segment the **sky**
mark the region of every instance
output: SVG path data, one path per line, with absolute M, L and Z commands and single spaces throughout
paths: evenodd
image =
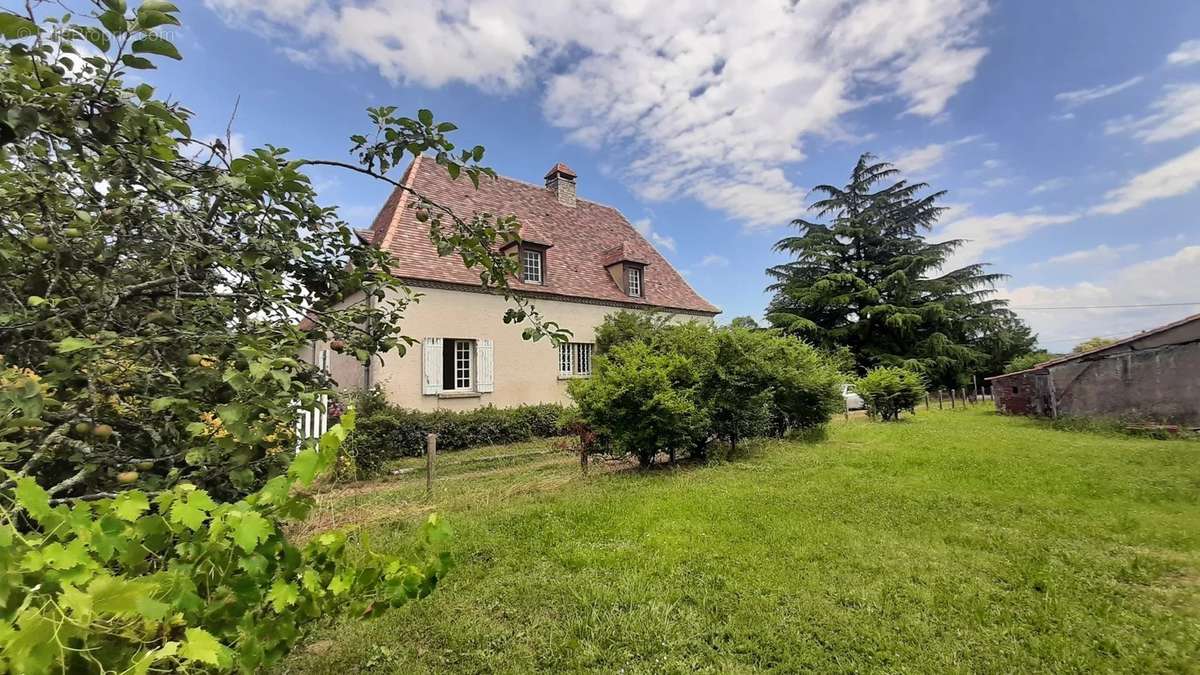
M 952 263 L 986 262 L 1008 277 L 997 289 L 1038 333 L 1043 347 L 1060 352 L 1093 335 L 1120 337 L 1200 311 L 1200 2 L 1163 0 L 1149 6 L 1123 0 L 996 1 L 970 0 L 765 1 L 621 0 L 614 2 L 493 0 L 188 0 L 180 4 L 184 26 L 171 35 L 185 57 L 145 77 L 195 110 L 197 135 L 235 134 L 235 150 L 269 144 L 290 148 L 299 157 L 348 160 L 349 135 L 369 131 L 366 107 L 392 104 L 411 115 L 421 107 L 457 124 L 456 143 L 487 147 L 486 163 L 505 175 L 535 183 L 557 161 L 576 170 L 580 197 L 619 208 L 727 319 L 741 315 L 761 317 L 767 301 L 765 268 L 785 260 L 771 248 L 805 212 L 812 185 L 844 183 L 858 155 L 869 151 L 947 195 L 948 210 L 929 237 L 967 239 Z M 387 185 L 332 169 L 313 173 L 322 197 L 355 226 L 366 227 L 387 196 Z M 1179 306 L 1067 309 L 1076 306 L 1165 304 Z

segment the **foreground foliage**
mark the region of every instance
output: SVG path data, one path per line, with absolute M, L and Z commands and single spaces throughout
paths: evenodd
M 313 501 L 295 491 L 331 468 L 343 439 L 354 423 L 352 410 L 321 439 L 319 446 L 298 453 L 286 474 L 271 479 L 258 491 L 238 501 L 220 503 L 191 483 L 181 483 L 152 497 L 140 490 L 126 490 L 117 497 L 55 505 L 33 478 L 18 478 L 12 501 L 0 503 L 0 668 L 4 672 L 160 672 L 184 669 L 252 672 L 281 658 L 301 635 L 302 624 L 337 611 L 365 617 L 429 594 L 449 566 L 448 554 L 440 549 L 447 531 L 432 517 L 421 530 L 421 541 L 430 546 L 416 565 L 388 556 L 348 556 L 344 535 L 326 532 L 299 548 L 282 535 L 282 523 L 304 519 Z
M 923 412 L 902 425 L 832 420 L 821 442 L 755 441 L 730 462 L 672 472 L 593 471 L 585 478 L 570 455 L 535 455 L 519 464 L 483 464 L 435 487 L 440 512 L 454 523 L 454 573 L 434 596 L 369 621 L 346 620 L 314 637 L 333 641 L 327 651 L 296 649 L 288 661 L 288 673 L 497 673 L 628 672 L 1188 673 L 1200 662 L 1200 521 L 1200 454 L 1194 444 L 1055 430 L 1039 420 L 998 416 L 986 404 L 966 409 Z M 372 517 L 390 506 L 412 507 L 371 527 L 373 547 L 404 553 L 424 502 L 424 479 L 417 474 L 370 495 L 350 490 L 338 504 Z M 461 456 L 511 455 L 532 446 L 524 443 Z
M 870 370 L 867 374 L 857 380 L 856 390 L 862 398 L 870 416 L 883 421 L 896 421 L 904 410 L 914 410 L 927 391 L 920 375 L 904 368 L 882 367 Z

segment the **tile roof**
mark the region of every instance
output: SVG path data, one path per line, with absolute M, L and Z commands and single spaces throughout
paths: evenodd
M 528 284 L 516 279 L 510 281 L 515 290 L 598 301 L 715 314 L 721 311 L 696 293 L 670 264 L 654 249 L 616 209 L 580 199 L 574 208 L 561 205 L 553 192 L 546 188 L 503 177 L 494 180 L 482 176 L 478 191 L 465 177 L 455 181 L 429 157 L 417 158 L 405 173 L 402 184 L 451 209 L 462 218 L 478 213 L 517 216 L 524 239 L 547 245 L 545 284 Z M 439 257 L 428 236 L 428 223 L 417 222 L 414 210 L 397 187 L 372 224 L 372 241 L 395 256 L 393 272 L 402 278 L 479 286 L 478 273 L 466 268 L 457 256 Z M 623 293 L 606 269 L 615 251 L 624 259 L 646 264 L 644 298 L 631 297 Z M 564 165 L 555 165 L 552 171 L 571 171 Z

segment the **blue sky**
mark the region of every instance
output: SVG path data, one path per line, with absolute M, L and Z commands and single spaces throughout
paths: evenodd
M 410 113 L 423 106 L 458 124 L 461 144 L 486 146 L 488 163 L 503 174 L 536 183 L 553 163 L 563 160 L 578 172 L 580 196 L 620 208 L 725 316 L 760 315 L 766 302 L 764 269 L 781 259 L 770 250 L 790 218 L 802 215 L 809 186 L 843 181 L 858 154 L 869 151 L 896 163 L 911 177 L 948 191 L 950 211 L 930 236 L 970 238 L 955 262 L 987 261 L 1011 277 L 1000 290 L 1018 307 L 1200 302 L 1200 2 L 1156 2 L 1153 11 L 1126 1 L 984 2 L 977 0 L 813 0 L 792 8 L 778 2 L 525 2 L 521 0 L 207 0 L 182 4 L 184 27 L 175 38 L 186 59 L 147 76 L 197 111 L 197 134 L 222 134 L 239 96 L 233 129 L 244 147 L 270 143 L 291 148 L 297 156 L 346 159 L 349 134 L 368 130 L 364 108 L 387 103 Z M 1088 335 L 1121 335 L 1200 311 L 1198 305 L 1154 309 L 1021 311 L 1050 349 L 1064 350 Z M 366 226 L 386 196 L 386 186 L 334 171 L 316 174 L 321 193 L 355 225 Z

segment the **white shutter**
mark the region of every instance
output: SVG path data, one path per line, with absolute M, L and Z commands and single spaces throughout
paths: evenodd
M 442 338 L 423 338 L 423 395 L 437 395 L 442 389 L 443 347 Z
M 479 339 L 476 344 L 477 354 L 477 391 L 482 393 L 494 391 L 494 369 L 493 342 L 489 339 Z

